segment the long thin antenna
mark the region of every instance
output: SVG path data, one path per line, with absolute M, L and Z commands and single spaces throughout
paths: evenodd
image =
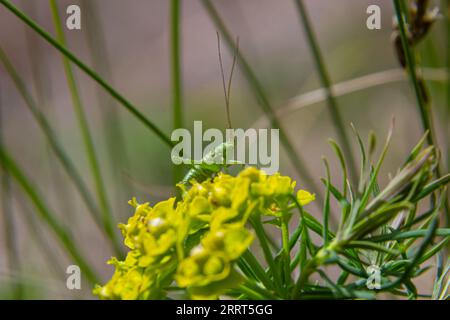
M 237 58 L 239 51 L 239 37 L 236 38 L 236 44 L 233 59 L 232 66 L 229 79 L 227 90 L 228 102 L 229 105 L 230 103 L 230 96 L 232 79 L 236 63 L 237 63 Z M 228 115 L 230 115 L 230 111 L 228 106 Z
M 228 85 L 226 85 L 225 77 L 222 58 L 221 51 L 221 49 L 220 36 L 218 32 L 216 32 L 217 36 L 218 51 L 219 63 L 221 72 L 223 89 L 224 91 L 226 107 L 228 127 L 231 129 L 232 127 L 231 123 L 230 108 L 230 99 L 231 87 L 232 79 L 235 67 L 237 61 L 237 57 L 239 48 L 239 38 L 236 39 L 236 44 L 235 49 L 232 66 L 229 79 L 228 81 Z

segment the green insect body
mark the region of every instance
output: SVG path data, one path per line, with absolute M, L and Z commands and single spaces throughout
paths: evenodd
M 183 163 L 191 164 L 192 168 L 188 172 L 179 184 L 188 188 L 191 184 L 191 181 L 202 182 L 213 177 L 223 170 L 232 165 L 244 165 L 243 163 L 230 159 L 229 155 L 234 152 L 234 140 L 222 143 L 208 153 L 199 161 L 183 159 Z M 220 38 L 218 33 L 217 35 L 218 39 L 218 51 L 220 67 L 224 91 L 226 108 L 227 113 L 228 127 L 232 129 L 230 113 L 230 102 L 231 82 L 236 61 L 239 44 L 238 39 L 237 40 L 230 75 L 228 82 L 228 86 L 226 86 L 224 72 L 222 62 L 220 46 Z
M 236 164 L 240 164 L 236 161 L 227 159 L 227 155 L 234 151 L 234 144 L 231 142 L 224 142 L 219 145 L 215 148 L 204 156 L 200 161 L 183 160 L 184 163 L 188 162 L 193 166 L 188 172 L 180 183 L 181 184 L 189 186 L 191 181 L 194 180 L 197 182 L 202 182 L 209 178 L 211 178 L 228 166 Z

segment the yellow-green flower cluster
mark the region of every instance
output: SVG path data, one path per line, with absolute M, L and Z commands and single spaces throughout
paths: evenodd
M 250 246 L 254 238 L 253 234 L 246 226 L 249 218 L 255 214 L 278 216 L 286 207 L 294 192 L 295 183 L 290 178 L 277 174 L 270 176 L 255 168 L 249 167 L 235 177 L 221 173 L 214 178 L 200 183 L 193 181 L 188 191 L 183 185 L 183 198 L 178 202 L 173 198 L 161 202 L 152 207 L 148 203 L 138 204 L 134 198 L 130 203 L 135 209 L 135 213 L 126 224 L 120 225 L 124 238 L 125 245 L 131 249 L 124 262 L 120 262 L 113 258 L 109 263 L 115 266 L 116 270 L 111 280 L 103 287 L 98 286 L 94 291 L 100 298 L 111 299 L 152 299 L 165 297 L 164 287 L 174 284 L 181 288 L 186 288 L 191 298 L 215 298 L 240 284 L 242 277 L 235 268 L 236 262 Z M 303 206 L 314 199 L 314 195 L 301 190 L 297 195 L 298 200 Z

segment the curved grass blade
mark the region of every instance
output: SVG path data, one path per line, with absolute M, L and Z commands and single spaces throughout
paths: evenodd
M 427 135 L 427 140 L 430 145 L 435 145 L 435 136 L 434 127 L 432 123 L 431 116 L 431 111 L 422 94 L 422 90 L 421 90 L 417 76 L 416 69 L 416 64 L 414 55 L 413 51 L 408 42 L 406 25 L 405 16 L 406 14 L 402 8 L 402 0 L 393 0 L 394 4 L 395 11 L 398 22 L 400 34 L 401 41 L 403 49 L 405 56 L 406 63 L 411 82 L 413 86 L 419 108 L 421 121 L 425 132 L 428 131 L 431 133 Z
M 331 116 L 334 125 L 348 161 L 352 179 L 355 184 L 356 180 L 357 174 L 356 165 L 353 157 L 351 145 L 347 134 L 345 130 L 344 122 L 340 113 L 337 102 L 332 92 L 331 86 L 332 87 L 330 78 L 327 70 L 325 66 L 324 60 L 315 36 L 314 31 L 307 12 L 302 0 L 296 0 L 295 2 L 299 13 L 304 30 L 308 40 L 309 47 L 313 56 L 318 72 L 321 81 L 323 86 L 326 91 L 328 110 Z
M 183 103 L 182 98 L 182 84 L 181 61 L 181 4 L 180 0 L 171 0 L 170 5 L 170 40 L 171 62 L 172 99 L 173 127 L 174 130 L 183 127 L 183 112 L 182 107 Z M 181 166 L 173 164 L 173 175 L 174 185 L 181 181 L 183 172 Z
M 27 195 L 36 208 L 42 220 L 46 222 L 49 227 L 54 233 L 63 246 L 74 261 L 80 268 L 92 285 L 93 284 L 98 283 L 99 278 L 91 268 L 89 264 L 78 248 L 68 229 L 59 222 L 56 216 L 47 206 L 42 199 L 34 185 L 32 184 L 17 165 L 15 160 L 8 154 L 2 145 L 0 145 L 0 164 L 7 170 L 20 186 Z
M 106 232 L 112 241 L 117 255 L 121 255 L 121 247 L 115 231 L 115 226 L 113 214 L 110 207 L 104 182 L 94 144 L 85 113 L 84 107 L 79 92 L 78 86 L 69 60 L 63 54 L 62 57 L 67 83 L 71 96 L 73 108 L 77 118 L 79 127 L 93 178 L 98 199 L 100 203 L 102 222 Z M 57 40 L 61 45 L 66 46 L 66 42 L 62 24 L 59 16 L 57 4 L 55 0 L 49 0 L 53 20 L 57 36 Z
M 76 188 L 87 207 L 95 223 L 103 230 L 103 226 L 100 220 L 100 212 L 95 202 L 90 193 L 89 189 L 82 178 L 71 159 L 65 151 L 60 142 L 57 135 L 44 114 L 39 109 L 36 102 L 31 95 L 26 86 L 23 80 L 18 73 L 0 46 L 0 60 L 4 66 L 7 72 L 13 81 L 18 91 L 25 101 L 25 105 L 31 113 L 40 128 L 44 134 L 51 148 L 62 165 L 67 174 L 73 182 Z
M 160 129 L 141 113 L 137 108 L 115 89 L 98 75 L 97 73 L 90 68 L 75 55 L 64 46 L 62 45 L 30 18 L 22 12 L 9 1 L 7 0 L 0 0 L 0 3 L 4 5 L 9 10 L 30 27 L 49 43 L 58 50 L 68 59 L 80 68 L 84 72 L 102 87 L 115 99 L 141 122 L 149 129 L 157 135 L 167 146 L 172 147 L 174 144 L 169 137 L 165 135 L 161 129 Z
M 117 106 L 117 102 L 102 89 L 101 87 L 97 86 L 95 92 L 101 114 L 102 127 L 104 134 L 110 161 L 112 165 L 114 178 L 116 182 L 114 188 L 116 192 L 115 203 L 120 208 L 129 200 L 124 191 L 122 186 L 127 185 L 127 194 L 134 194 L 132 185 L 127 184 L 126 176 L 123 173 L 123 168 L 129 168 L 130 163 L 125 144 L 125 134 L 121 117 L 120 110 Z M 92 59 L 92 67 L 100 73 L 106 81 L 113 84 L 113 69 L 110 59 L 110 55 L 107 49 L 107 42 L 105 38 L 105 32 L 97 2 L 89 0 L 82 0 L 81 3 L 85 17 L 84 22 L 86 29 L 85 33 L 87 46 Z
M 3 219 L 4 234 L 5 250 L 5 254 L 7 258 L 7 266 L 9 271 L 17 270 L 18 274 L 19 280 L 22 278 L 21 266 L 21 262 L 16 234 L 16 225 L 13 208 L 11 204 L 12 200 L 12 195 L 10 174 L 6 169 L 0 173 L 1 182 L 0 180 L 1 192 L 0 196 L 1 204 L 1 208 Z M 16 283 L 12 283 L 11 286 L 12 298 L 17 299 L 21 299 L 24 293 L 24 289 L 20 280 Z M 3 135 L 4 111 L 1 99 L 1 91 L 0 94 L 0 145 L 3 145 Z

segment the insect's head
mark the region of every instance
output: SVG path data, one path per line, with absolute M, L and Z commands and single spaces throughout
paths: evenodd
M 232 155 L 233 155 L 234 149 L 234 143 L 232 142 L 224 142 L 217 146 L 214 151 L 213 161 L 217 164 L 226 164 L 227 159 Z

